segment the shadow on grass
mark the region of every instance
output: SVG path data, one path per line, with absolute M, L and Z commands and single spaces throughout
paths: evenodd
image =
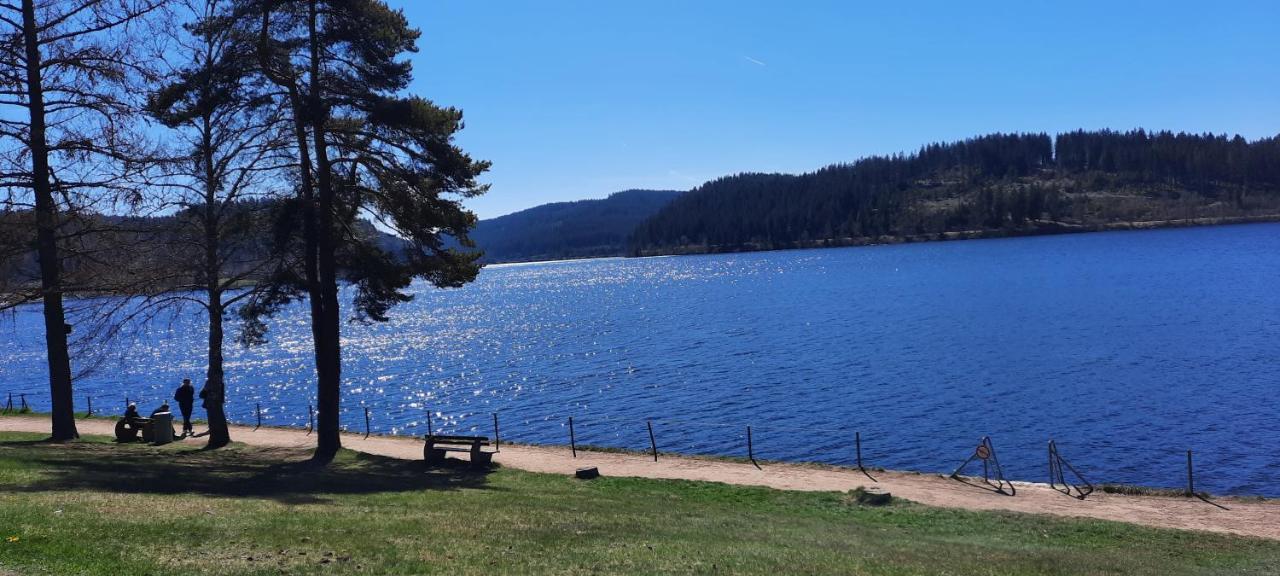
M 297 504 L 326 502 L 325 495 L 485 488 L 488 469 L 473 469 L 468 463 L 454 460 L 429 469 L 424 463 L 346 451 L 326 467 L 309 462 L 310 451 L 288 448 L 250 448 L 237 445 L 217 450 L 180 447 L 157 448 L 144 445 L 95 443 L 54 444 L 40 441 L 0 441 L 0 459 L 22 462 L 22 466 L 43 472 L 43 477 L 26 485 L 5 488 L 13 492 L 41 492 L 86 490 L 119 493 L 159 494 L 195 494 L 224 497 L 257 497 Z

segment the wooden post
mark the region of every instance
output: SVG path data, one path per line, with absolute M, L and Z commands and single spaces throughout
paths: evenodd
M 262 421 L 261 408 L 260 403 L 256 403 L 256 412 L 257 424 L 254 429 L 255 431 L 261 427 L 261 419 Z
M 495 411 L 492 415 L 493 416 L 493 420 L 495 443 L 495 452 L 500 452 L 500 441 L 499 428 L 498 415 Z
M 308 435 L 312 434 L 314 427 L 314 409 L 313 405 L 309 403 L 308 406 L 309 423 L 308 427 L 307 434 Z
M 367 439 L 370 435 L 370 413 L 368 407 L 364 407 L 364 412 L 366 424 L 366 433 L 364 437 Z
M 87 408 L 86 417 L 92 416 L 93 412 L 92 401 L 92 397 L 90 394 L 87 398 Z
M 571 446 L 572 453 L 574 458 L 576 458 L 576 440 L 573 421 L 573 417 L 571 415 L 568 420 L 570 434 Z
M 12 392 L 8 392 L 8 399 L 6 404 L 3 410 L 4 413 L 9 413 L 12 409 Z
M 21 407 L 19 411 L 24 412 L 28 410 L 28 406 L 25 397 L 25 393 L 21 393 L 20 395 Z
M 130 404 L 130 400 L 128 396 L 129 395 L 125 395 L 124 403 L 126 410 Z
M 427 416 L 427 420 L 428 436 L 433 436 L 432 419 L 430 410 L 428 410 L 426 416 Z
M 1191 496 L 1195 495 L 1194 484 L 1193 467 L 1192 450 L 1187 450 L 1186 454 L 1187 462 L 1187 496 Z
M 1051 488 L 1056 488 L 1055 464 L 1054 459 L 1055 445 L 1052 439 L 1048 443 L 1047 451 L 1048 459 L 1049 484 Z
M 865 469 L 862 458 L 861 447 L 860 431 L 855 431 L 856 464 L 859 470 L 866 476 L 874 482 L 878 481 Z
M 753 450 L 752 433 L 751 426 L 747 426 L 746 429 L 747 439 L 747 443 L 749 459 L 754 463 L 755 459 Z
M 658 453 L 656 447 L 656 443 L 655 439 L 652 425 L 651 421 L 646 421 L 651 442 L 651 448 L 654 461 L 657 462 L 658 460 Z

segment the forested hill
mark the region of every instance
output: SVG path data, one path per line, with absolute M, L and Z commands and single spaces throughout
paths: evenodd
M 914 154 L 872 157 L 799 175 L 747 173 L 714 180 L 682 195 L 637 227 L 629 251 L 634 255 L 711 252 L 849 245 L 882 242 L 1043 233 L 1184 222 L 1203 223 L 1280 217 L 1280 136 L 1249 142 L 1240 137 L 1140 131 L 1105 131 L 1046 134 L 995 134 L 947 144 L 929 144 Z
M 680 195 L 679 191 L 630 190 L 611 194 L 608 198 L 547 204 L 480 222 L 470 236 L 484 252 L 485 262 L 507 262 L 625 255 L 630 234 L 638 224 Z

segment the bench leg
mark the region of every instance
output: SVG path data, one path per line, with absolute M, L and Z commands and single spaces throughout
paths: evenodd
M 424 449 L 424 459 L 428 465 L 434 465 L 443 463 L 446 458 L 446 451 L 442 449 L 439 449 L 429 446 Z
M 492 459 L 492 453 L 475 450 L 471 451 L 471 464 L 475 467 L 486 467 L 491 465 Z

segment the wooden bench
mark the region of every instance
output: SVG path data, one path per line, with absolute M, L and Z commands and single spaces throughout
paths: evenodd
M 481 449 L 490 445 L 489 438 L 481 436 L 429 435 L 425 437 L 424 459 L 429 465 L 442 463 L 445 459 L 447 452 L 470 452 L 470 461 L 473 466 L 488 466 L 491 462 L 493 452 Z

